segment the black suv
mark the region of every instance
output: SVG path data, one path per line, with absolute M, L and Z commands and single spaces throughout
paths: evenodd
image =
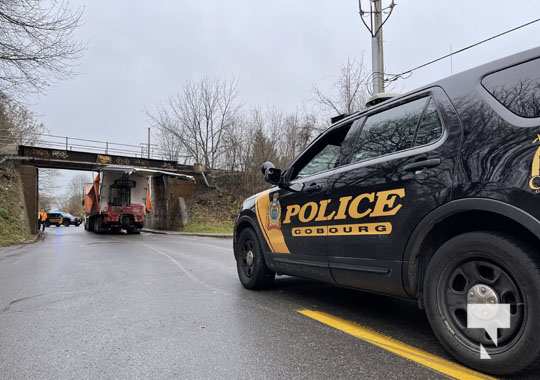
M 62 216 L 63 220 L 63 224 L 64 226 L 69 227 L 71 225 L 73 225 L 77 227 L 82 223 L 82 219 L 71 214 L 64 212 L 60 212 L 60 213 Z
M 235 226 L 234 250 L 240 281 L 248 290 L 269 286 L 277 273 L 320 280 L 340 286 L 417 299 L 442 345 L 461 362 L 485 372 L 501 375 L 526 371 L 540 363 L 540 144 L 540 48 L 535 48 L 453 76 L 342 119 L 319 136 L 283 171 L 266 162 L 262 168 L 266 180 L 275 187 L 246 199 Z M 495 337 L 481 328 L 469 328 L 470 305 L 503 305 L 509 326 L 499 326 Z

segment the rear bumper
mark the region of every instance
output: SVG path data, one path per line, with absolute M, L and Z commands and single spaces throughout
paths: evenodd
M 128 228 L 143 228 L 144 224 L 144 217 L 135 215 L 127 214 L 119 214 L 113 215 L 103 214 L 103 224 L 111 227 Z

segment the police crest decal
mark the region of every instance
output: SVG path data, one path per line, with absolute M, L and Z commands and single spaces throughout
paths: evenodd
M 537 193 L 540 193 L 540 146 L 538 146 L 536 150 L 532 161 L 531 168 L 531 174 L 529 182 L 529 188 Z M 533 144 L 536 144 L 540 142 L 540 134 L 534 139 Z
M 268 229 L 280 229 L 281 209 L 281 207 L 278 198 L 278 192 L 274 192 L 272 196 L 272 200 L 269 206 L 268 219 Z

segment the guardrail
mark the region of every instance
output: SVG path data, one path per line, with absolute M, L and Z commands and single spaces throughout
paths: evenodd
M 14 136 L 6 133 L 0 133 L 0 146 L 10 144 L 24 145 L 47 148 L 78 151 L 110 155 L 115 155 L 172 161 L 184 164 L 191 164 L 189 157 L 185 155 L 173 154 L 162 149 L 156 144 L 141 143 L 136 145 L 103 141 L 40 133 L 36 133 L 23 137 Z

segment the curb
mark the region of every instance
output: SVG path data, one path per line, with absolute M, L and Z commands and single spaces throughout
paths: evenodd
M 170 235 L 191 236 L 203 237 L 224 238 L 232 238 L 233 234 L 208 233 L 185 232 L 157 230 L 144 228 L 143 227 L 142 232 L 143 232 L 155 234 Z
M 44 240 L 45 238 L 45 234 L 42 232 L 38 232 L 34 237 L 19 244 L 33 244 L 41 240 Z
M 0 252 L 3 250 L 15 250 L 20 249 L 25 246 L 28 245 L 36 243 L 41 240 L 45 240 L 45 234 L 41 233 L 43 232 L 38 232 L 37 234 L 30 239 L 21 242 L 17 242 L 17 243 L 5 246 L 0 246 Z

